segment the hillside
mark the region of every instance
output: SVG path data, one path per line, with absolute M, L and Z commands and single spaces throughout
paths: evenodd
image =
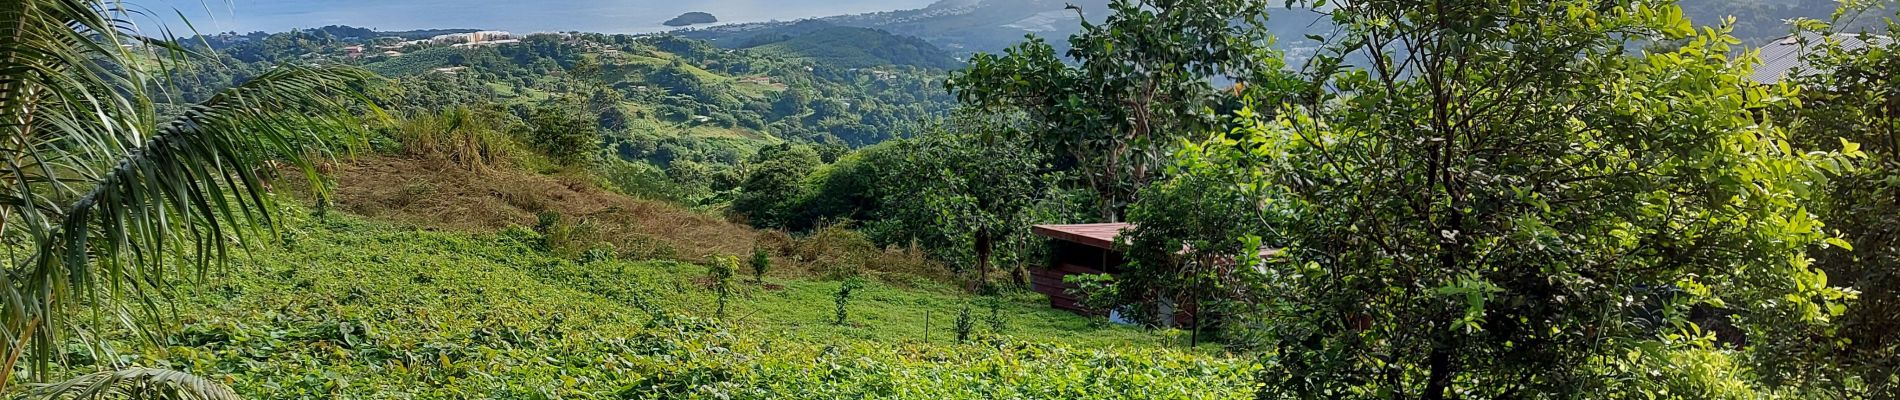
M 840 328 L 827 323 L 834 283 L 773 278 L 770 286 L 743 285 L 730 323 L 716 323 L 710 315 L 708 290 L 696 283 L 704 268 L 680 263 L 607 261 L 581 263 L 537 252 L 520 237 L 419 231 L 343 216 L 301 221 L 282 244 L 229 267 L 216 285 L 181 302 L 182 329 L 165 339 L 169 347 L 124 355 L 145 364 L 180 369 L 226 382 L 250 398 L 677 398 L 681 396 L 803 398 L 1083 398 L 1090 394 L 1116 393 L 1118 398 L 1247 398 L 1246 363 L 1155 348 L 1152 339 L 1114 344 L 1143 334 L 1091 326 L 1079 319 L 1014 301 L 1004 308 L 1013 318 L 1008 331 L 1024 339 L 995 338 L 961 345 L 952 342 L 949 319 L 964 300 L 873 285 L 851 307 L 854 323 Z M 923 341 L 922 311 L 935 317 L 931 340 Z M 1043 324 L 1045 317 L 1070 323 Z
M 950 69 L 959 66 L 960 62 L 931 44 L 913 37 L 899 36 L 875 29 L 847 27 L 825 27 L 797 36 L 785 36 L 778 40 L 747 48 L 757 52 L 817 63 L 852 68 L 865 68 L 889 65 L 907 65 L 927 68 Z
M 423 160 L 392 157 L 369 157 L 335 166 L 331 179 L 338 185 L 333 190 L 338 209 L 373 219 L 466 233 L 492 233 L 508 227 L 534 227 L 541 213 L 551 213 L 579 221 L 588 221 L 597 236 L 620 249 L 643 258 L 663 257 L 684 260 L 701 260 L 712 254 L 749 254 L 760 233 L 752 228 L 661 202 L 637 199 L 599 188 L 590 178 L 570 175 L 550 176 L 503 168 L 474 171 Z
M 702 217 L 695 212 L 609 193 L 579 180 L 512 171 L 461 171 L 420 161 L 376 156 L 336 167 L 338 210 L 319 215 L 294 207 L 283 238 L 218 271 L 211 286 L 172 303 L 184 317 L 161 349 L 139 346 L 124 332 L 109 334 L 125 349 L 144 349 L 119 359 L 191 372 L 225 382 L 250 398 L 913 398 L 1248 398 L 1252 363 L 1206 352 L 1170 350 L 1167 336 L 1051 310 L 1036 296 L 1012 296 L 990 301 L 924 283 L 896 284 L 873 281 L 852 293 L 846 325 L 834 325 L 839 282 L 797 263 L 775 269 L 762 284 L 741 278 L 723 323 L 714 312 L 716 299 L 705 266 L 626 252 L 562 254 L 559 236 L 577 231 L 495 227 L 528 221 L 529 209 L 588 216 L 599 229 L 585 235 L 613 242 L 620 232 L 646 232 L 678 250 L 672 260 L 703 260 L 704 254 L 737 254 L 750 244 L 750 229 Z M 966 306 L 984 318 L 978 340 L 956 343 L 953 319 Z M 76 369 L 96 361 L 85 353 L 74 353 Z
M 1022 40 L 1025 35 L 1033 35 L 1050 42 L 1060 54 L 1068 49 L 1067 38 L 1080 30 L 1081 17 L 1097 22 L 1109 13 L 1108 0 L 943 0 L 924 8 L 822 18 L 809 21 L 742 24 L 722 26 L 680 33 L 690 37 L 724 43 L 744 43 L 748 38 L 806 31 L 798 26 L 812 22 L 883 30 L 895 34 L 920 38 L 961 58 L 980 52 L 996 53 Z M 1725 17 L 1738 16 L 1734 34 L 1746 43 L 1757 44 L 1785 36 L 1791 29 L 1784 21 L 1800 17 L 1826 19 L 1839 3 L 1831 0 L 1685 0 L 1681 4 L 1687 14 L 1699 25 L 1718 26 Z M 1267 28 L 1279 38 L 1276 47 L 1288 53 L 1293 65 L 1311 55 L 1319 44 L 1307 35 L 1327 36 L 1333 33 L 1331 22 L 1324 16 L 1307 9 L 1276 8 L 1268 10 Z M 1868 27 L 1877 27 L 1876 17 L 1858 21 Z M 1080 10 L 1068 9 L 1072 4 Z M 1869 15 L 1885 15 L 1879 11 Z

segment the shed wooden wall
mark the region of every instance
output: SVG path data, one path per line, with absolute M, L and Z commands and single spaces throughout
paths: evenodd
M 1056 241 L 1054 246 L 1050 265 L 1031 270 L 1031 285 L 1033 290 L 1048 296 L 1052 307 L 1085 314 L 1095 313 L 1081 306 L 1075 296 L 1068 292 L 1077 286 L 1066 282 L 1064 278 L 1070 275 L 1116 273 L 1125 262 L 1118 252 L 1088 246 L 1070 242 Z

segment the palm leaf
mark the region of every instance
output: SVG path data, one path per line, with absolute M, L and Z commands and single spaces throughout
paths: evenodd
M 10 264 L 0 278 L 0 380 L 0 386 L 22 357 L 42 373 L 56 360 L 55 349 L 69 332 L 89 332 L 113 320 L 141 333 L 160 320 L 160 305 L 174 282 L 202 278 L 209 267 L 225 261 L 230 244 L 244 246 L 256 226 L 275 227 L 267 184 L 278 170 L 267 163 L 283 160 L 318 184 L 307 154 L 330 133 L 359 131 L 360 121 L 349 110 L 380 112 L 359 93 L 375 75 L 356 68 L 282 66 L 197 105 L 161 125 L 146 87 L 159 87 L 166 63 L 184 62 L 180 46 L 139 36 L 125 17 L 128 11 L 115 0 L 17 0 L 0 4 L 0 237 L 8 242 Z M 167 268 L 175 261 L 185 261 L 196 268 Z
M 128 368 L 115 371 L 104 371 L 81 376 L 67 381 L 33 386 L 25 398 L 38 399 L 62 399 L 85 400 L 120 399 L 214 400 L 238 400 L 242 398 L 222 384 L 187 373 L 169 370 L 145 368 Z

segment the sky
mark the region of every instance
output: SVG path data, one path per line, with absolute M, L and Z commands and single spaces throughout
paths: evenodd
M 140 21 L 142 27 L 159 21 L 182 35 L 194 30 L 201 33 L 266 31 L 274 32 L 331 25 L 346 25 L 387 31 L 446 28 L 491 29 L 521 33 L 547 31 L 579 31 L 613 33 L 644 33 L 668 29 L 660 23 L 686 12 L 700 11 L 712 13 L 723 22 L 755 22 L 922 8 L 935 0 L 553 0 L 531 1 L 491 0 L 485 1 L 447 0 L 125 0 L 128 7 L 146 10 L 150 20 Z M 181 13 L 188 24 L 179 21 Z

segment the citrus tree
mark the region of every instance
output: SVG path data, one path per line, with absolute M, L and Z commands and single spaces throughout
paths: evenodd
M 1810 249 L 1842 244 L 1805 205 L 1855 151 L 1811 152 L 1793 145 L 1784 129 L 1759 117 L 1759 110 L 1790 97 L 1785 88 L 1757 86 L 1748 80 L 1750 59 L 1730 57 L 1737 42 L 1719 28 L 1697 29 L 1670 0 L 1375 0 L 1338 3 L 1293 2 L 1326 9 L 1340 28 L 1305 72 L 1319 90 L 1309 101 L 1258 103 L 1237 113 L 1236 128 L 1182 149 L 1175 161 L 1198 176 L 1228 177 L 1227 186 L 1253 199 L 1246 215 L 1259 220 L 1251 237 L 1281 252 L 1251 280 L 1269 372 L 1261 374 L 1262 398 L 1635 398 L 1662 393 L 1689 398 L 1735 398 L 1755 395 L 1732 354 L 1712 349 L 1781 340 L 1772 336 L 1821 333 L 1852 293 L 1833 286 L 1807 255 Z M 1780 326 L 1773 334 L 1717 338 L 1712 332 L 1767 332 L 1729 327 Z
M 1868 156 L 1824 188 L 1825 200 L 1814 209 L 1853 246 L 1837 247 L 1816 253 L 1817 266 L 1828 272 L 1830 279 L 1858 291 L 1858 300 L 1848 305 L 1832 340 L 1786 340 L 1758 346 L 1758 358 L 1775 361 L 1761 369 L 1765 377 L 1778 384 L 1832 388 L 1872 398 L 1900 398 L 1900 338 L 1893 334 L 1900 326 L 1900 269 L 1900 217 L 1893 212 L 1900 202 L 1900 118 L 1900 45 L 1889 39 L 1900 35 L 1900 17 L 1848 6 L 1829 21 L 1812 20 L 1801 23 L 1805 34 L 1798 37 L 1809 67 L 1784 80 L 1800 88 L 1799 103 L 1775 107 L 1775 115 L 1787 121 L 1796 141 L 1811 147 L 1863 152 Z M 1850 27 L 1853 20 L 1884 20 L 1886 28 L 1865 31 Z M 1892 11 L 1895 1 L 1868 2 L 1859 6 L 1885 5 Z
M 1097 198 L 1097 209 L 1103 222 L 1118 222 L 1140 188 L 1161 177 L 1169 150 L 1188 133 L 1219 124 L 1220 120 L 1211 110 L 1223 102 L 1213 84 L 1223 78 L 1245 81 L 1260 76 L 1274 76 L 1282 63 L 1262 56 L 1270 54 L 1264 12 L 1273 2 L 1257 0 L 1116 0 L 1108 3 L 1112 13 L 1099 18 L 1099 25 L 1084 15 L 1081 32 L 1069 38 L 1071 48 L 1064 58 L 1048 44 L 1035 36 L 999 55 L 976 54 L 966 68 L 952 73 L 946 84 L 964 105 L 984 110 L 1024 112 L 1034 124 L 1023 131 L 1060 166 L 1073 171 Z

